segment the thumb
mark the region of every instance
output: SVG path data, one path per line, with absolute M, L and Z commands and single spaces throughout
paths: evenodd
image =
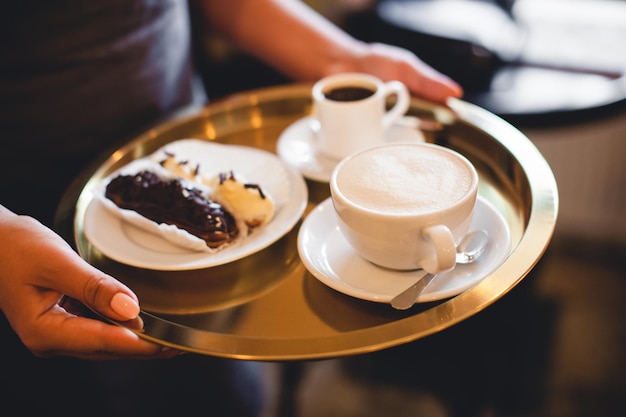
M 136 318 L 139 312 L 138 297 L 127 287 L 117 280 L 94 267 L 80 257 L 61 237 L 31 217 L 16 215 L 0 206 L 0 230 L 2 234 L 11 237 L 11 243 L 2 245 L 0 264 L 3 273 L 13 278 L 4 281 L 0 293 L 4 298 L 6 310 L 12 307 L 16 316 L 20 315 L 19 311 L 31 308 L 47 309 L 51 303 L 58 302 L 58 295 L 65 295 L 82 303 L 91 309 L 112 319 L 124 321 Z M 23 288 L 35 289 L 39 300 L 32 300 L 33 293 Z
M 68 245 L 54 234 L 49 234 L 46 238 L 55 240 L 55 244 L 46 244 L 47 250 L 55 252 L 52 256 L 46 257 L 50 260 L 43 276 L 44 282 L 39 284 L 81 302 L 89 308 L 114 320 L 125 321 L 134 319 L 138 316 L 140 309 L 137 296 L 126 286 L 118 280 L 94 267 L 83 259 Z
M 134 319 L 138 316 L 140 309 L 137 297 L 131 290 L 112 277 L 97 270 L 90 266 L 88 267 L 94 271 L 87 271 L 81 286 L 75 289 L 80 292 L 73 294 L 68 291 L 67 295 L 82 302 L 87 306 L 108 317 L 116 320 L 125 321 Z

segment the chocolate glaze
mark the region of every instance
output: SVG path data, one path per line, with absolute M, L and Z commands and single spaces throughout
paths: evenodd
M 153 172 L 147 171 L 142 171 L 134 175 L 121 175 L 112 179 L 106 188 L 105 196 L 116 204 L 120 208 L 133 210 L 147 218 L 158 223 L 173 224 L 204 240 L 210 248 L 215 248 L 234 239 L 239 233 L 235 218 L 222 205 L 203 196 L 200 190 L 186 187 L 177 179 L 163 180 Z

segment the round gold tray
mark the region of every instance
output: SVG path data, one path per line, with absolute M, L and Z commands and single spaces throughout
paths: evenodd
M 96 183 L 124 164 L 153 152 L 168 142 L 184 138 L 196 138 L 223 143 L 247 145 L 275 152 L 278 136 L 290 124 L 311 112 L 310 85 L 299 84 L 258 90 L 236 95 L 210 104 L 200 112 L 162 125 L 142 135 L 115 152 L 101 165 L 91 172 L 69 202 L 74 211 L 73 233 L 78 253 L 89 262 L 124 282 L 137 293 L 143 305 L 139 321 L 120 324 L 136 330 L 142 337 L 170 347 L 202 354 L 249 360 L 294 360 L 327 358 L 369 352 L 408 342 L 445 329 L 479 312 L 503 296 L 525 277 L 542 256 L 554 231 L 558 206 L 557 186 L 551 169 L 535 146 L 517 129 L 489 112 L 459 100 L 452 100 L 447 108 L 414 99 L 409 114 L 438 122 L 443 128 L 425 132 L 426 139 L 461 152 L 474 163 L 480 174 L 480 193 L 499 210 L 508 223 L 511 233 L 511 252 L 503 264 L 473 288 L 448 300 L 418 305 L 407 311 L 396 311 L 389 305 L 360 300 L 337 292 L 323 285 L 307 271 L 299 259 L 296 243 L 300 222 L 274 245 L 241 260 L 211 268 L 188 271 L 158 271 L 136 268 L 107 259 L 84 236 L 84 216 Z M 304 215 L 329 196 L 328 184 L 308 180 L 309 202 Z

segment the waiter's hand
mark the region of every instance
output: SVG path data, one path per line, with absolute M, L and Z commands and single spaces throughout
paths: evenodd
M 86 306 L 104 316 L 117 321 L 138 320 L 139 306 L 136 295 L 122 283 L 88 264 L 59 236 L 34 219 L 26 216 L 18 216 L 0 205 L 0 307 L 14 330 L 28 349 L 37 357 L 60 356 L 70 356 L 86 359 L 143 359 L 175 356 L 179 352 L 145 341 L 129 329 L 83 315 Z

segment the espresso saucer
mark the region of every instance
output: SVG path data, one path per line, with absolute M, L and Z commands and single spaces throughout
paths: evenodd
M 281 134 L 277 142 L 277 152 L 280 158 L 287 164 L 300 171 L 304 177 L 320 182 L 329 182 L 333 170 L 339 160 L 327 156 L 317 150 L 316 141 L 317 120 L 312 115 L 298 120 L 286 128 Z M 424 136 L 418 128 L 414 117 L 405 116 L 385 132 L 385 140 L 390 143 L 403 142 L 425 142 Z
M 345 239 L 339 229 L 335 212 L 330 197 L 318 205 L 307 217 L 301 227 L 298 237 L 298 249 L 301 260 L 309 272 L 322 283 L 335 290 L 353 297 L 374 302 L 390 303 L 393 297 L 423 277 L 425 272 L 421 270 L 402 272 L 379 267 L 360 257 Z M 505 219 L 487 200 L 479 196 L 470 230 L 485 230 L 489 237 L 489 243 L 482 256 L 472 264 L 458 265 L 452 270 L 438 274 L 417 300 L 417 302 L 432 302 L 455 296 L 477 284 L 501 265 L 508 256 L 511 248 L 511 234 Z

